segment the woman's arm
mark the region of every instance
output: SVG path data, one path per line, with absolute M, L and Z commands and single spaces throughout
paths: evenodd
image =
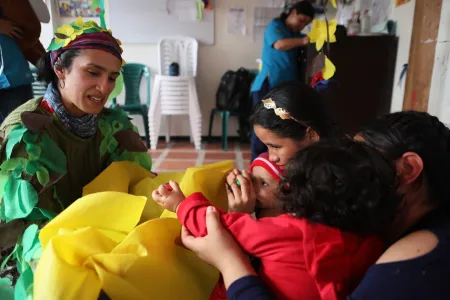
M 256 276 L 247 256 L 242 251 L 231 235 L 223 226 L 220 221 L 220 213 L 213 207 L 208 207 L 206 215 L 206 223 L 208 234 L 207 236 L 196 238 L 184 227 L 182 228 L 181 237 L 182 242 L 185 247 L 193 251 L 202 259 L 206 262 L 215 267 L 221 272 L 227 289 L 228 299 L 242 300 L 247 299 L 273 299 L 267 288 L 261 280 Z
M 307 37 L 299 38 L 286 38 L 276 41 L 273 45 L 273 46 L 276 50 L 285 51 L 291 50 L 291 49 L 305 46 L 309 44 L 309 37 L 305 36 Z

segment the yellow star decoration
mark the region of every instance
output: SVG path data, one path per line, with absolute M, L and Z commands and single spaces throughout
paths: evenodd
M 332 4 L 334 8 L 337 8 L 337 5 L 336 0 L 331 0 L 331 4 Z
M 325 42 L 333 43 L 336 42 L 335 31 L 336 33 L 337 20 L 335 19 L 328 21 L 328 35 L 327 32 L 327 25 L 325 21 L 321 20 L 313 19 L 313 28 L 308 34 L 311 43 L 316 43 L 316 47 L 317 51 L 321 50 Z
M 63 43 L 62 47 L 66 47 L 69 43 L 77 38 L 77 36 L 81 35 L 84 31 L 76 29 L 70 25 L 66 24 L 64 24 L 64 25 L 57 29 L 55 35 L 55 41 L 58 45 L 59 44 Z
M 329 80 L 334 74 L 336 70 L 336 68 L 334 64 L 329 60 L 327 56 L 325 56 L 325 65 L 323 69 L 322 70 L 322 75 L 325 80 Z

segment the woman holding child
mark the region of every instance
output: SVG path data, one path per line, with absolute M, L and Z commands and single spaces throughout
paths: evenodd
M 448 299 L 450 295 L 448 280 L 450 276 L 450 227 L 448 189 L 450 179 L 447 175 L 450 165 L 450 130 L 436 118 L 422 112 L 402 112 L 387 115 L 369 124 L 355 136 L 356 142 L 352 142 L 356 148 L 360 147 L 375 157 L 380 157 L 367 148 L 378 150 L 384 159 L 370 167 L 375 169 L 387 164 L 386 169 L 395 169 L 396 177 L 385 176 L 384 180 L 391 180 L 391 186 L 385 185 L 390 192 L 395 191 L 390 200 L 382 202 L 379 207 L 380 216 L 391 217 L 378 225 L 386 225 L 378 234 L 384 242 L 385 249 L 374 265 L 370 267 L 362 280 L 353 292 L 349 295 L 347 299 Z M 248 259 L 221 223 L 228 227 L 227 222 L 218 210 L 210 207 L 206 211 L 206 226 L 209 234 L 201 238 L 196 235 L 188 225 L 182 232 L 182 238 L 184 245 L 194 251 L 203 259 L 216 267 L 221 271 L 229 299 L 273 299 L 274 289 L 265 277 L 261 277 L 265 284 L 259 280 Z M 338 203 L 328 202 L 328 207 L 324 205 L 322 194 L 316 194 L 312 199 L 309 193 L 318 189 L 314 186 L 294 201 L 287 201 L 286 192 L 282 184 L 281 199 L 289 212 L 293 202 L 298 210 L 303 211 L 303 216 L 311 221 L 341 228 L 345 231 L 349 229 L 332 222 L 336 210 L 326 211 L 330 208 L 339 207 Z M 292 159 L 292 166 L 286 169 L 286 183 L 294 186 L 301 186 L 307 177 L 291 177 L 296 173 L 308 172 L 309 165 L 302 165 L 303 171 L 297 171 L 301 163 L 307 163 L 311 160 L 297 160 L 319 153 L 321 148 L 326 147 L 332 143 L 325 141 L 306 148 L 296 156 L 286 157 L 286 161 Z M 252 185 L 244 175 L 236 177 L 248 186 L 240 191 L 240 207 L 249 212 L 254 211 L 254 201 L 245 193 Z M 257 120 L 262 112 L 278 115 L 274 109 L 263 110 L 265 102 L 257 108 L 252 120 Z M 342 299 L 348 295 L 339 294 L 340 288 L 336 285 L 330 285 L 328 291 L 334 291 L 335 297 Z M 365 194 L 360 200 L 360 204 L 372 206 L 371 198 L 375 195 Z M 277 106 L 282 108 L 294 116 L 301 111 L 292 111 L 272 97 Z M 272 153 L 279 147 L 272 147 L 271 160 L 284 165 L 283 161 Z M 284 118 L 286 133 L 294 123 Z M 339 164 L 340 160 L 331 156 L 324 156 L 333 163 Z M 229 176 L 228 183 L 233 185 L 236 178 L 235 173 Z M 375 225 L 369 217 L 365 222 L 365 226 Z M 274 140 L 281 137 L 276 132 L 272 132 Z M 265 140 L 271 152 L 270 138 Z M 299 98 L 291 98 L 291 102 L 298 102 Z M 335 186 L 333 190 L 339 190 L 343 187 Z M 291 279 L 299 285 L 304 283 Z M 322 273 L 331 276 L 334 272 Z M 303 148 L 299 142 L 297 150 Z M 329 173 L 321 172 L 324 177 Z M 254 121 L 255 128 L 259 124 Z M 283 145 L 289 145 L 285 140 Z M 339 170 L 335 165 L 334 171 Z M 352 210 L 354 206 L 346 208 Z M 217 256 L 219 250 L 221 255 Z

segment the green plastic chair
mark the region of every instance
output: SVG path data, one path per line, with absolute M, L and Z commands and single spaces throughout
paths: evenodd
M 126 63 L 123 68 L 123 75 L 125 90 L 125 103 L 119 107 L 131 115 L 141 115 L 143 119 L 145 132 L 145 136 L 147 147 L 150 148 L 149 126 L 148 117 L 148 111 L 150 103 L 150 72 L 149 68 L 145 65 L 137 63 Z M 140 88 L 141 80 L 144 75 L 147 82 L 147 99 L 145 104 L 141 104 L 140 93 Z M 117 102 L 116 99 L 113 99 L 113 107 L 117 106 Z
M 248 120 L 241 120 L 242 116 L 240 112 L 236 112 L 225 110 L 220 110 L 214 107 L 211 111 L 210 117 L 208 137 L 208 140 L 211 140 L 213 123 L 216 114 L 220 116 L 222 120 L 222 137 L 221 135 L 222 143 L 222 150 L 227 152 L 228 144 L 228 129 L 229 121 L 230 117 L 234 116 L 239 118 L 239 127 L 243 126 L 243 122 L 248 122 Z M 255 76 L 259 73 L 257 69 L 247 69 L 247 71 Z
M 33 66 L 31 66 L 30 69 L 32 73 L 34 80 L 33 84 L 32 82 L 33 97 L 37 97 L 44 96 L 45 93 L 47 89 L 47 87 L 46 83 L 38 81 L 37 80 L 37 69 Z

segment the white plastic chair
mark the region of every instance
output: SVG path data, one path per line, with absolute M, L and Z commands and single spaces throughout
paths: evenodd
M 149 119 L 150 139 L 151 149 L 156 149 L 158 141 L 162 118 L 164 115 L 167 123 L 167 128 L 166 141 L 170 142 L 171 116 L 178 115 L 189 115 L 190 129 L 190 140 L 194 143 L 197 150 L 201 150 L 202 118 L 198 98 L 195 82 L 197 67 L 198 43 L 194 38 L 188 37 L 168 37 L 160 40 L 158 44 L 159 68 L 159 73 L 155 78 L 153 93 L 149 111 Z M 169 76 L 169 66 L 174 62 L 179 63 L 180 76 Z

